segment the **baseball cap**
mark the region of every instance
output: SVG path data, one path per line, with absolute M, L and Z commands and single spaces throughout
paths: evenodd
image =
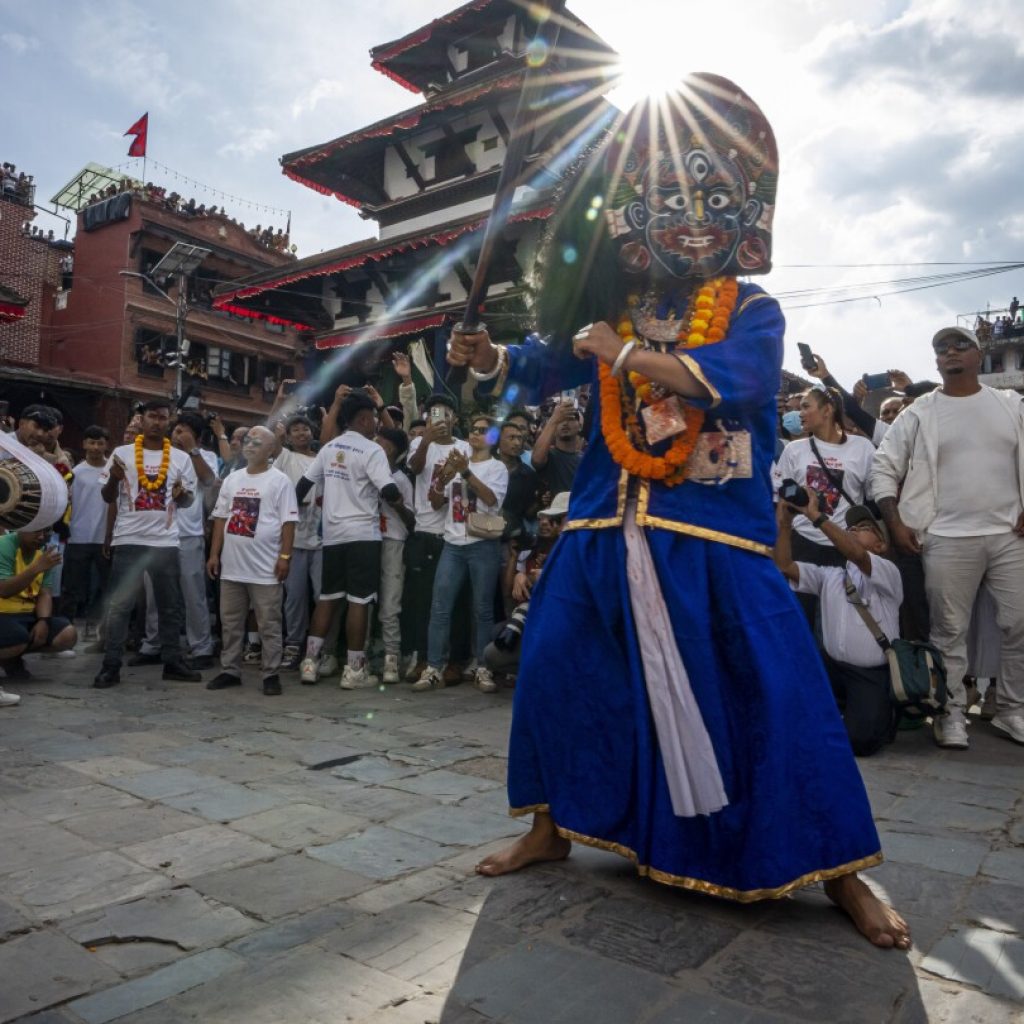
M 538 516 L 554 517 L 558 517 L 566 515 L 568 511 L 570 492 L 563 491 L 555 495 L 549 507 L 538 512 Z
M 889 531 L 885 523 L 876 517 L 866 505 L 855 505 L 848 508 L 845 515 L 846 526 L 849 529 L 864 521 L 870 523 L 888 547 L 890 543 Z
M 950 339 L 959 338 L 963 338 L 969 341 L 972 345 L 980 350 L 980 344 L 976 334 L 972 331 L 966 328 L 958 326 L 941 328 L 933 337 L 932 342 L 933 346 L 937 343 Z

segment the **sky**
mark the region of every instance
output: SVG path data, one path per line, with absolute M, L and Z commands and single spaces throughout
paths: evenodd
M 935 331 L 971 310 L 1006 308 L 1012 295 L 1024 295 L 1024 269 L 893 296 L 890 281 L 970 270 L 973 263 L 1024 262 L 1024 44 L 1007 31 L 1020 11 L 1014 0 L 861 0 L 857 4 L 827 0 L 733 0 L 727 8 L 675 0 L 570 0 L 568 7 L 633 63 L 687 72 L 710 71 L 730 77 L 756 100 L 774 126 L 780 153 L 780 180 L 774 228 L 774 271 L 758 282 L 780 298 L 787 317 L 786 367 L 799 371 L 796 342 L 808 342 L 848 388 L 860 374 L 899 367 L 918 379 L 936 376 L 928 342 Z M 218 197 L 153 166 L 154 161 L 222 192 L 292 212 L 292 238 L 302 256 L 375 235 L 375 226 L 349 207 L 282 177 L 279 156 L 350 132 L 417 103 L 418 97 L 370 68 L 369 48 L 399 37 L 457 6 L 456 0 L 305 0 L 301 5 L 233 0 L 182 0 L 174 5 L 108 0 L 102 4 L 0 0 L 0 83 L 3 105 L 0 157 L 35 175 L 42 206 L 89 161 L 142 173 L 138 161 L 129 163 L 124 132 L 146 110 L 150 115 L 148 179 L 203 202 L 222 205 L 248 225 L 283 226 L 285 218 Z M 862 301 L 799 307 L 852 294 L 839 290 L 860 282 Z M 63 235 L 64 223 L 43 212 L 34 223 Z

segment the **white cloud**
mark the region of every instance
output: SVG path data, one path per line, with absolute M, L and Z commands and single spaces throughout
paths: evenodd
M 0 41 L 16 54 L 21 55 L 31 50 L 38 49 L 40 44 L 38 39 L 33 36 L 28 36 L 14 32 L 0 33 Z
M 338 99 L 348 95 L 348 88 L 345 82 L 335 79 L 325 79 L 321 78 L 306 92 L 295 99 L 291 107 L 292 119 L 298 118 L 305 113 L 312 112 L 323 100 Z
M 269 128 L 260 128 L 246 131 L 233 141 L 221 146 L 217 151 L 218 155 L 226 157 L 237 156 L 244 160 L 250 160 L 254 157 L 272 150 L 278 139 L 277 133 Z

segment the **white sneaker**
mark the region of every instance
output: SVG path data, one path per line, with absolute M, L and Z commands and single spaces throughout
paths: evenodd
M 383 671 L 383 684 L 397 684 L 400 680 L 399 663 L 399 659 L 397 655 L 385 655 Z
M 322 654 L 320 658 L 317 670 L 318 678 L 325 678 L 338 672 L 340 667 L 337 657 L 331 654 Z
M 462 670 L 461 677 L 464 682 L 470 682 L 475 680 L 477 676 L 478 666 L 478 661 L 474 657 Z
M 413 691 L 420 692 L 444 687 L 444 682 L 443 677 L 440 671 L 434 667 L 428 666 L 423 672 L 417 681 L 413 683 L 411 688 Z
M 20 696 L 6 691 L 2 688 L 0 688 L 0 707 L 11 706 L 19 705 L 21 698 Z
M 339 687 L 347 690 L 376 686 L 379 678 L 369 673 L 365 665 L 357 669 L 347 663 L 342 672 Z
M 956 710 L 952 710 L 944 716 L 936 716 L 933 721 L 933 730 L 936 743 L 941 747 L 953 749 L 967 749 L 969 744 L 966 726 L 962 712 Z
M 418 679 L 416 669 L 419 663 L 419 656 L 417 651 L 413 651 L 408 657 L 403 671 L 406 681 L 414 682 Z
M 1017 743 L 1024 744 L 1024 712 L 1003 712 L 995 715 L 992 719 L 992 726 L 1002 732 Z
M 308 657 L 303 659 L 300 665 L 300 682 L 307 685 L 316 683 L 318 675 L 317 670 L 317 662 L 312 658 Z
M 997 704 L 996 685 L 992 682 L 986 691 L 981 705 L 980 714 L 981 718 L 985 720 L 992 720 L 997 713 Z
M 482 666 L 476 669 L 474 683 L 476 687 L 480 692 L 487 693 L 492 693 L 497 692 L 498 687 L 490 670 Z

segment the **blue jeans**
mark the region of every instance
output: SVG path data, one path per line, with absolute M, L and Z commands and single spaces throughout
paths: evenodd
M 475 625 L 473 652 L 479 664 L 483 665 L 483 653 L 492 636 L 494 603 L 500 560 L 500 540 L 478 540 L 462 546 L 445 542 L 436 570 L 428 631 L 427 659 L 430 666 L 441 669 L 447 656 L 452 612 L 460 589 L 468 573 L 471 584 Z

